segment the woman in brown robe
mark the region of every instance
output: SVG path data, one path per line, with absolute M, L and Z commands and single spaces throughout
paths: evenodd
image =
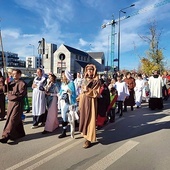
M 18 69 L 14 70 L 13 71 L 13 77 L 15 79 L 8 84 L 8 89 L 9 91 L 7 93 L 8 100 L 7 117 L 6 123 L 2 134 L 2 139 L 0 139 L 0 142 L 3 143 L 7 143 L 7 142 L 9 139 L 14 140 L 21 137 L 25 136 L 25 133 L 22 121 L 21 116 L 23 112 L 23 97 L 25 97 L 27 93 L 26 83 L 22 80 L 20 79 L 22 72 Z
M 100 87 L 100 83 L 98 78 L 96 69 L 95 65 L 91 64 L 88 64 L 85 68 L 84 80 L 83 81 L 81 93 L 78 98 L 79 104 L 80 119 L 79 126 L 79 131 L 81 132 L 83 136 L 86 140 L 83 146 L 85 148 L 86 148 L 90 147 L 91 143 L 96 141 L 96 124 L 97 106 L 97 98 L 100 97 L 100 92 L 99 94 Z

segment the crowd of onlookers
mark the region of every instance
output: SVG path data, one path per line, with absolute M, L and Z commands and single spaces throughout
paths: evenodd
M 62 133 L 57 137 L 62 138 L 67 137 L 67 127 L 70 123 L 73 126 L 79 126 L 79 130 L 85 139 L 84 148 L 90 147 L 92 142 L 96 142 L 96 129 L 101 129 L 107 122 L 114 123 L 116 114 L 120 117 L 130 109 L 132 111 L 141 108 L 142 102 L 147 102 L 150 109 L 163 109 L 163 101 L 168 99 L 170 92 L 170 75 L 165 71 L 162 75 L 157 71 L 153 71 L 153 74 L 148 76 L 146 74 L 126 72 L 126 73 L 117 72 L 112 75 L 98 75 L 94 64 L 88 64 L 85 68 L 83 75 L 79 71 L 74 79 L 73 76 L 67 69 L 62 72 L 61 83 L 58 83 L 57 78 L 53 73 L 49 73 L 47 78 L 42 68 L 37 69 L 36 76 L 33 81 L 32 88 L 33 89 L 32 96 L 32 114 L 33 118 L 32 129 L 44 126 L 43 134 L 51 133 L 58 128 L 60 123 L 62 124 Z M 8 78 L 5 80 L 4 76 L 0 73 L 0 120 L 5 120 L 6 115 L 6 123 L 2 135 L 1 143 L 7 143 L 8 139 L 13 140 L 25 136 L 22 120 L 23 112 L 24 108 L 30 109 L 28 101 L 26 84 L 21 77 L 22 74 L 20 70 L 16 69 L 17 70 L 8 70 Z M 5 101 L 6 95 L 8 100 L 7 117 L 5 111 Z M 59 123 L 58 116 L 59 111 L 61 114 L 62 122 Z M 74 125 L 70 122 L 74 120 Z M 72 127 L 73 133 L 74 135 L 74 127 Z

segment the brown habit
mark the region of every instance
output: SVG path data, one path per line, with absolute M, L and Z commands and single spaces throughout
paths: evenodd
M 27 90 L 25 82 L 21 80 L 19 80 L 15 82 L 15 81 L 10 82 L 8 86 L 9 90 L 8 95 L 8 103 L 7 114 L 7 118 L 6 122 L 2 135 L 2 137 L 9 137 L 9 138 L 14 140 L 15 139 L 25 136 L 25 132 L 23 126 L 22 119 L 21 121 L 21 116 L 23 112 L 23 99 L 26 94 L 27 94 Z
M 97 76 L 94 76 L 93 79 L 91 79 L 85 78 L 84 85 L 88 86 L 88 88 L 86 92 L 82 92 L 79 96 L 79 104 L 80 118 L 79 131 L 82 132 L 83 137 L 87 139 L 88 141 L 95 142 L 96 140 L 96 124 L 97 106 L 97 97 L 99 97 L 99 92 L 100 86 L 99 81 Z M 96 70 L 95 69 L 95 74 L 96 74 Z M 93 67 L 95 68 L 95 66 Z

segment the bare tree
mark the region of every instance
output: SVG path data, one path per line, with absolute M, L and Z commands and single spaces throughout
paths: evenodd
M 153 70 L 157 70 L 162 71 L 164 70 L 164 66 L 163 61 L 164 58 L 162 50 L 159 46 L 160 39 L 162 31 L 157 32 L 157 26 L 156 21 L 154 21 L 149 23 L 149 31 L 148 35 L 142 35 L 144 36 L 139 35 L 140 38 L 144 41 L 149 44 L 149 48 L 146 52 L 146 56 L 141 58 L 142 67 L 142 71 L 148 74 L 150 74 Z

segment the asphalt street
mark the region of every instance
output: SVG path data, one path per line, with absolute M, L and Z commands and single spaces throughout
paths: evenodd
M 32 117 L 31 112 L 26 114 L 26 118 L 24 122 L 24 127 L 26 132 L 26 136 L 16 141 L 9 141 L 8 144 L 0 144 L 0 150 L 1 154 L 0 159 L 0 170 L 15 170 L 13 169 L 22 170 L 32 169 L 41 170 L 80 170 L 78 169 L 85 170 L 85 169 L 92 170 L 105 170 L 103 169 L 112 170 L 170 170 L 170 103 L 170 99 L 164 102 L 164 109 L 151 111 L 148 107 L 148 103 L 143 103 L 141 108 L 136 108 L 131 112 L 129 107 L 127 113 L 126 111 L 121 119 L 116 114 L 116 121 L 113 123 L 109 123 L 100 130 L 97 131 L 97 139 L 96 143 L 93 143 L 92 147 L 86 149 L 82 148 L 84 141 L 77 129 L 75 133 L 75 137 L 73 140 L 70 136 L 69 128 L 68 130 L 66 138 L 60 139 L 58 137 L 62 130 L 61 126 L 52 133 L 44 135 L 40 132 L 44 131 L 44 127 L 40 127 L 36 129 L 31 129 L 32 123 Z M 6 121 L 0 121 L 0 136 Z M 59 120 L 61 120 L 60 115 L 59 116 Z

